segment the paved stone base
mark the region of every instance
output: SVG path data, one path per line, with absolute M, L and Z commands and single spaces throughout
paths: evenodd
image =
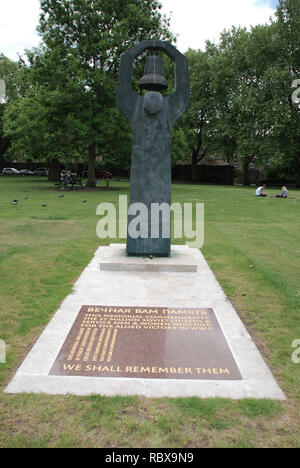
M 236 399 L 247 398 L 265 398 L 283 400 L 285 397 L 230 302 L 226 297 L 200 251 L 183 246 L 177 246 L 176 250 L 184 255 L 188 250 L 192 266 L 197 265 L 197 272 L 151 271 L 109 271 L 100 269 L 100 264 L 107 262 L 107 258 L 124 246 L 113 245 L 109 247 L 100 247 L 91 262 L 84 271 L 74 286 L 73 292 L 66 298 L 21 366 L 5 391 L 9 393 L 34 392 L 38 393 L 87 395 L 94 394 L 109 395 L 143 395 L 149 397 L 164 397 L 195 396 L 203 398 L 220 397 Z M 108 306 L 183 308 L 212 308 L 215 314 L 241 375 L 243 380 L 206 380 L 122 378 L 48 375 L 67 337 L 82 306 L 90 304 Z
M 109 249 L 103 252 L 102 258 L 100 262 L 100 269 L 110 271 L 133 271 L 170 272 L 197 272 L 197 266 L 191 248 L 180 246 L 173 246 L 172 248 L 170 257 L 155 257 L 151 258 L 147 257 L 134 257 L 126 255 L 126 249 L 125 245 L 116 244 L 112 244 Z

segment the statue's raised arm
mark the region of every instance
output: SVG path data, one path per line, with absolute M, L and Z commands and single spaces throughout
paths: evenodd
M 168 97 L 169 111 L 171 125 L 173 126 L 176 121 L 183 115 L 189 106 L 190 98 L 189 71 L 187 58 L 181 53 L 173 46 L 166 42 L 162 42 L 164 52 L 175 62 L 175 92 Z
M 118 107 L 128 120 L 131 120 L 132 115 L 134 111 L 135 105 L 139 97 L 137 93 L 133 91 L 131 87 L 132 83 L 132 77 L 134 60 L 146 50 L 149 48 L 152 41 L 144 41 L 131 48 L 127 52 L 122 55 L 120 64 L 118 84 L 116 99 L 117 105 Z
M 121 59 L 117 92 L 116 98 L 118 107 L 128 120 L 130 120 L 134 111 L 135 105 L 140 96 L 131 89 L 134 60 L 146 50 L 160 50 L 166 53 L 175 63 L 175 92 L 168 97 L 170 121 L 172 126 L 180 116 L 188 109 L 190 93 L 188 63 L 186 57 L 182 54 L 173 46 L 170 43 L 154 39 L 143 41 L 130 49 L 122 55 Z

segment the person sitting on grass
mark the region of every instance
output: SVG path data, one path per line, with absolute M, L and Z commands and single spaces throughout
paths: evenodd
M 257 188 L 255 195 L 261 197 L 267 197 L 267 195 L 264 191 L 266 187 L 266 186 L 264 183 L 262 186 Z
M 288 191 L 286 186 L 283 186 L 282 189 L 282 194 L 280 195 L 276 195 L 276 198 L 288 198 Z

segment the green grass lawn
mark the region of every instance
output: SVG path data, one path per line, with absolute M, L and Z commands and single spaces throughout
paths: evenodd
M 226 293 L 238 311 L 243 321 L 286 396 L 288 401 L 248 400 L 235 401 L 220 399 L 201 400 L 196 398 L 152 399 L 137 397 L 120 398 L 32 395 L 6 395 L 3 390 L 63 300 L 70 292 L 74 283 L 92 257 L 99 244 L 109 243 L 96 237 L 96 206 L 104 201 L 117 203 L 119 195 L 129 194 L 129 183 L 113 181 L 110 190 L 64 192 L 64 198 L 45 179 L 0 177 L 0 339 L 5 340 L 7 347 L 7 363 L 0 365 L 0 447 L 263 447 L 300 447 L 300 424 L 299 392 L 300 364 L 292 363 L 292 342 L 300 337 L 300 191 L 290 189 L 290 200 L 260 199 L 255 197 L 253 188 L 173 184 L 173 201 L 182 203 L 196 201 L 205 203 L 205 242 L 203 253 Z M 278 193 L 277 189 L 269 189 L 271 195 Z M 12 204 L 13 198 L 18 200 L 17 207 Z

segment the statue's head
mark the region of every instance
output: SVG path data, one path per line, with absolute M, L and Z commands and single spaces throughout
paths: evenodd
M 163 102 L 163 99 L 162 94 L 156 91 L 149 91 L 144 97 L 144 109 L 149 115 L 153 115 L 157 114 L 161 111 Z
M 168 88 L 168 83 L 164 76 L 163 71 L 163 63 L 161 57 L 157 55 L 146 56 L 146 60 L 144 70 L 144 75 L 139 82 L 139 87 L 146 90 L 153 91 L 160 91 L 164 90 Z

